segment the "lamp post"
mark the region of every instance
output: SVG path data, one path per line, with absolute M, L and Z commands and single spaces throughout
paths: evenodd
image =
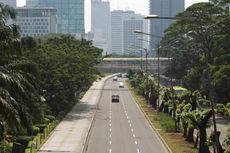
M 143 69 L 142 60 L 142 48 L 140 48 L 132 44 L 133 45 L 128 47 L 131 49 L 136 49 L 136 48 L 140 49 L 140 52 L 141 56 L 140 54 L 141 58 L 140 65 L 141 71 Z

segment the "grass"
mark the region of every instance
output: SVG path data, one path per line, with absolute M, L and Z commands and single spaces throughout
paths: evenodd
M 198 151 L 197 149 L 193 147 L 195 145 L 192 143 L 190 143 L 186 141 L 182 134 L 183 133 L 176 133 L 172 132 L 172 129 L 174 129 L 174 122 L 172 118 L 168 115 L 163 113 L 160 113 L 155 110 L 149 105 L 147 103 L 143 96 L 138 95 L 130 85 L 128 82 L 128 85 L 132 92 L 137 102 L 151 122 L 152 124 L 159 133 L 164 140 L 172 151 L 174 153 L 197 153 Z M 171 128 L 171 132 L 170 130 Z

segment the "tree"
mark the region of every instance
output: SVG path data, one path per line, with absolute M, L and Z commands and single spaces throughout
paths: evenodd
M 199 145 L 199 153 L 209 153 L 209 149 L 207 143 L 206 144 L 207 140 L 207 136 L 206 129 L 208 125 L 209 119 L 210 119 L 212 115 L 212 111 L 211 110 L 205 111 L 200 110 L 196 110 L 194 111 L 189 114 L 189 118 L 192 122 L 195 128 L 196 127 L 199 131 L 200 140 Z

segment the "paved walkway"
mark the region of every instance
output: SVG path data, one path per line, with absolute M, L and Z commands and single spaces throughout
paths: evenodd
M 65 153 L 81 153 L 83 149 L 86 138 L 87 138 L 88 132 L 90 128 L 93 117 L 96 111 L 97 104 L 100 98 L 101 94 L 101 90 L 104 86 L 104 82 L 111 76 L 107 76 L 99 81 L 95 82 L 94 83 L 91 87 L 86 93 L 79 103 L 77 103 L 73 109 L 67 115 L 63 120 L 55 129 L 49 138 L 44 145 L 40 148 L 39 153 L 45 153 L 49 152 L 60 153 L 58 152 Z

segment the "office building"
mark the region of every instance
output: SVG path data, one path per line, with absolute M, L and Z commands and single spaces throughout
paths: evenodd
M 136 54 L 138 49 L 139 51 L 140 49 L 133 46 L 137 46 L 141 48 L 145 46 L 143 46 L 143 41 L 137 39 L 139 37 L 143 39 L 143 35 L 140 35 L 136 33 L 133 32 L 136 30 L 141 30 L 147 32 L 147 23 L 143 21 L 143 16 L 137 14 L 136 15 L 134 11 L 126 11 L 116 10 L 111 12 L 111 51 L 110 53 L 123 55 L 121 54 Z
M 16 0 L 0 0 L 0 3 L 2 3 L 6 5 L 12 6 L 12 7 L 16 8 Z
M 123 25 L 123 54 L 138 55 L 139 57 L 140 53 L 140 50 L 143 50 L 144 46 L 143 41 L 138 39 L 139 38 L 143 39 L 145 37 L 142 35 L 138 34 L 133 31 L 138 30 L 144 31 L 144 25 L 148 25 L 146 24 L 144 24 L 143 16 L 138 14 L 134 14 L 134 15 L 127 17 L 124 18 Z
M 38 0 L 26 0 L 26 5 L 29 7 L 33 7 L 38 6 Z
M 107 1 L 96 0 L 92 0 L 91 3 L 91 33 L 93 33 L 93 38 L 92 40 L 94 45 L 99 48 L 103 49 L 103 52 L 104 54 L 108 52 L 109 50 L 109 36 L 110 18 L 110 3 Z
M 19 25 L 20 26 L 21 36 L 41 36 L 46 35 L 52 33 L 57 33 L 57 22 L 56 15 L 57 11 L 55 8 L 47 7 L 42 8 L 34 7 L 19 7 L 16 9 L 17 13 L 17 25 Z
M 77 36 L 82 36 L 85 34 L 84 23 L 84 0 L 27 0 L 27 2 L 28 6 L 33 5 L 31 6 L 48 7 L 53 7 L 57 9 L 57 29 L 58 33 L 68 33 L 73 34 Z
M 160 16 L 173 17 L 177 15 L 179 13 L 184 11 L 185 7 L 185 0 L 149 0 L 150 14 L 152 14 Z M 172 20 L 162 19 L 153 19 L 155 20 L 150 20 L 150 33 L 156 35 L 160 36 L 162 37 L 164 33 L 164 30 L 168 28 L 171 23 L 173 22 Z M 155 45 L 159 43 L 160 41 L 160 39 L 156 37 L 150 37 L 151 42 L 154 42 L 154 44 L 152 43 L 150 44 L 150 48 L 155 48 Z M 156 56 L 156 52 L 154 52 L 153 51 L 152 56 Z

